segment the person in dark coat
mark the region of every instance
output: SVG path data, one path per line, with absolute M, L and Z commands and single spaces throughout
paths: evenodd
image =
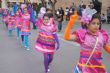
M 101 13 L 102 3 L 100 1 L 96 0 L 92 0 L 94 7 L 94 9 L 96 9 L 97 13 L 101 14 L 99 13 Z

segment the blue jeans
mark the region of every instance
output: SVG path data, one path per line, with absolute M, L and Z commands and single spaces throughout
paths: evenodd
M 58 26 L 58 30 L 61 31 L 62 29 L 62 22 L 59 22 Z
M 28 49 L 29 48 L 29 44 L 28 35 L 21 35 L 22 42 L 25 48 Z
M 18 28 L 16 29 L 17 35 L 18 39 L 20 36 L 20 28 Z
M 8 30 L 8 35 L 11 36 L 12 36 L 12 30 Z
M 24 35 L 24 44 L 25 48 L 28 48 L 29 46 L 29 42 L 28 35 Z

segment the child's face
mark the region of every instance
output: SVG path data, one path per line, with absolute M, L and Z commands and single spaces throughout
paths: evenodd
M 45 16 L 43 21 L 44 25 L 47 25 L 49 21 L 49 18 L 46 16 Z
M 88 25 L 87 26 L 89 31 L 94 32 L 92 33 L 96 33 L 98 31 L 101 24 L 99 19 L 95 18 L 97 19 L 93 19 L 91 23 Z

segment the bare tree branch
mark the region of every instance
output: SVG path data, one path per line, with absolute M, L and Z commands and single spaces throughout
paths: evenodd
M 55 5 L 57 1 L 58 0 L 49 0 L 49 2 L 53 5 Z
M 45 0 L 41 0 L 41 1 L 43 5 L 44 7 L 46 3 L 46 1 Z

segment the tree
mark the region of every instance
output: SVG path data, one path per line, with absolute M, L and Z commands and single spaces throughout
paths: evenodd
M 31 3 L 31 1 L 29 0 L 24 0 L 24 3 Z
M 54 17 L 55 17 L 55 6 L 57 2 L 57 0 L 52 0 L 54 1 L 50 0 L 49 1 L 51 5 Z
M 41 0 L 42 6 L 46 7 L 46 1 L 45 0 Z

